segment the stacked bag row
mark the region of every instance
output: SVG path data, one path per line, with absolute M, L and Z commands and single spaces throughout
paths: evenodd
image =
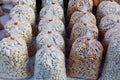
M 9 14 L 10 18 L 10 19 L 4 27 L 5 33 L 5 38 L 0 41 L 0 69 L 1 75 L 0 73 L 0 78 L 9 79 L 13 79 L 11 80 L 18 79 L 22 79 L 22 80 L 31 76 L 32 76 L 32 72 L 30 68 L 29 61 L 29 55 L 30 57 L 36 54 L 35 49 L 33 45 L 32 38 L 35 33 L 35 21 L 36 5 L 36 1 L 34 0 L 13 0 L 12 2 L 14 6 L 10 12 Z
M 119 68 L 120 66 L 120 43 L 119 45 L 120 41 L 120 31 L 119 33 L 120 27 L 120 5 L 116 2 L 113 0 L 109 0 L 111 1 L 102 1 L 99 5 L 97 9 L 97 12 L 96 17 L 98 21 L 97 20 L 99 30 L 100 32 L 100 39 L 103 44 L 104 48 L 104 56 L 103 54 L 104 60 L 104 64 L 102 74 L 99 80 L 119 80 L 120 78 L 119 74 L 120 74 Z
M 94 15 L 92 13 L 93 1 L 91 0 L 69 0 L 68 7 L 67 16 L 67 20 L 68 24 L 69 24 L 67 29 L 69 33 L 68 34 L 69 38 L 70 37 L 68 46 L 68 50 L 69 58 L 67 66 L 67 75 L 71 77 L 74 77 L 82 79 L 94 80 L 98 79 L 99 71 L 99 69 L 101 62 L 103 52 L 103 48 L 102 44 L 98 41 L 98 29 L 96 25 L 96 19 Z
M 62 7 L 63 3 L 63 0 L 42 0 L 42 6 L 43 6 L 39 14 L 40 22 L 39 20 L 38 31 L 39 33 L 36 38 L 36 42 L 37 52 L 35 58 L 34 76 L 34 80 L 64 80 L 68 79 L 66 77 L 65 60 L 65 40 L 64 42 L 65 37 L 65 33 L 64 18 L 64 11 Z

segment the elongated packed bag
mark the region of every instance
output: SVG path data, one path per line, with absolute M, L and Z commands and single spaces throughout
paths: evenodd
M 113 37 L 110 42 L 108 47 L 106 56 L 104 65 L 102 75 L 100 79 L 98 80 L 119 80 L 120 78 L 120 35 L 117 35 Z
M 17 18 L 16 20 L 15 18 L 10 20 L 9 20 L 5 26 L 5 35 L 6 37 L 11 36 L 15 36 L 24 37 L 22 38 L 26 41 L 28 49 L 29 56 L 33 56 L 36 52 L 36 51 L 33 45 L 32 38 L 32 29 L 30 23 L 27 21 L 21 21 Z
M 55 31 L 49 30 L 45 29 L 47 30 L 40 32 L 42 33 L 39 33 L 36 39 L 37 47 L 37 49 L 39 49 L 48 44 L 53 44 L 51 45 L 57 46 L 57 48 L 61 49 L 64 53 L 65 51 L 65 43 L 63 38 L 59 33 Z
M 42 8 L 39 15 L 40 19 L 41 19 L 47 16 L 52 16 L 53 15 L 59 17 L 59 19 L 60 19 L 64 22 L 65 22 L 64 17 L 64 13 L 63 9 L 58 2 L 54 1 L 51 1 L 49 4 Z
M 27 48 L 26 43 L 23 38 L 17 37 L 7 37 L 9 38 L 5 38 L 0 41 L 0 78 L 4 78 L 7 79 L 8 77 L 8 80 L 11 79 L 13 80 L 18 79 L 22 79 L 22 80 L 31 76 L 31 71 L 29 65 L 29 60 Z
M 64 55 L 62 51 L 56 47 L 55 47 L 52 45 L 48 45 L 46 46 L 45 46 L 38 50 L 38 51 L 35 58 L 35 67 L 34 76 L 34 80 L 66 80 L 66 76 L 65 63 L 65 59 Z
M 26 20 L 31 23 L 33 36 L 35 36 L 37 33 L 35 23 L 35 13 L 33 9 L 29 6 L 24 4 L 25 5 L 18 4 L 20 5 L 15 5 L 11 10 L 9 15 L 11 19 L 16 18 L 20 18 L 22 21 Z
M 102 57 L 103 49 L 103 48 L 100 42 L 99 42 L 95 39 L 90 38 L 86 37 L 80 37 L 76 39 L 72 46 L 69 58 L 69 61 L 67 67 L 67 73 L 69 76 L 83 79 L 87 80 L 85 79 L 96 80 L 98 77 L 99 69 Z
M 102 18 L 107 15 L 110 14 L 116 14 L 120 15 L 120 5 L 116 2 L 113 0 L 105 0 L 107 1 L 102 1 L 98 6 L 96 14 L 97 22 L 97 24 L 99 24 Z
M 93 5 L 93 0 L 69 0 L 67 14 L 67 18 L 68 22 L 69 22 L 71 15 L 76 11 L 82 11 L 80 12 L 86 11 L 90 11 L 91 13 Z

